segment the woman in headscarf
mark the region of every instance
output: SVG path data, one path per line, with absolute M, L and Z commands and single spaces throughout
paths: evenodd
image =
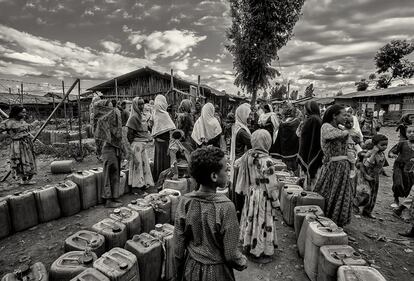
M 193 130 L 193 118 L 191 113 L 192 109 L 192 104 L 191 100 L 187 99 L 185 99 L 181 101 L 178 111 L 179 111 L 177 118 L 177 129 L 182 130 L 184 133 L 184 141 L 189 147 L 187 148 L 193 148 L 193 143 L 194 143 L 191 138 L 191 134 Z
M 349 133 L 347 130 L 343 130 L 338 128 L 345 123 L 347 114 L 344 108 L 338 105 L 332 105 L 325 112 L 321 129 L 321 147 L 324 154 L 323 163 L 320 174 L 315 185 L 314 191 L 319 193 L 326 199 L 325 210 L 325 215 L 333 220 L 339 226 L 343 226 L 349 224 L 351 220 L 353 193 L 352 180 L 350 177 L 351 166 L 347 156 L 347 141 Z
M 399 132 L 399 141 L 406 141 L 407 139 L 406 131 L 408 126 L 413 124 L 410 118 L 410 114 L 404 114 L 399 121 L 398 124 L 396 131 Z
M 314 101 L 309 101 L 304 104 L 305 114 L 305 120 L 303 124 L 300 136 L 299 155 L 298 154 L 299 162 L 300 166 L 302 170 L 307 176 L 307 189 L 310 190 L 315 180 L 318 169 L 322 166 L 322 162 L 323 154 L 321 150 L 320 142 L 322 121 L 320 117 L 320 110 L 318 104 Z
M 280 123 L 278 132 L 275 143 L 271 146 L 270 153 L 275 156 L 282 158 L 283 162 L 287 165 L 288 169 L 296 173 L 298 168 L 297 163 L 297 157 L 299 149 L 299 139 L 296 133 L 301 121 L 296 115 L 296 109 L 291 103 L 287 103 L 282 113 L 284 120 Z
M 277 118 L 277 115 L 273 112 L 272 107 L 271 105 L 267 104 L 266 103 L 263 107 L 264 113 L 259 117 L 258 124 L 261 128 L 265 129 L 269 132 L 272 137 L 272 142 L 273 144 L 276 140 L 277 135 L 279 127 L 279 122 Z
M 157 182 L 160 173 L 170 167 L 170 158 L 168 154 L 168 150 L 170 138 L 170 131 L 176 129 L 175 125 L 167 111 L 168 105 L 166 98 L 162 95 L 157 95 L 155 99 L 154 106 L 154 111 L 152 119 L 153 124 L 152 129 L 152 135 L 155 141 L 154 164 L 154 168 L 153 179 Z
M 230 191 L 231 197 L 235 205 L 238 218 L 240 221 L 241 213 L 244 203 L 244 195 L 236 194 L 235 189 L 235 184 L 237 177 L 237 168 L 234 167 L 234 162 L 241 157 L 249 149 L 251 149 L 251 135 L 250 131 L 248 127 L 248 120 L 251 113 L 251 107 L 249 103 L 244 103 L 237 108 L 235 114 L 235 123 L 232 127 L 232 133 L 230 149 L 230 179 L 232 183 L 232 187 Z
M 11 137 L 10 148 L 10 166 L 13 178 L 20 180 L 20 184 L 35 184 L 31 180 L 33 176 L 37 173 L 36 159 L 32 139 L 30 132 L 30 125 L 25 121 L 26 115 L 26 109 L 19 105 L 12 107 L 8 118 L 0 123 L 0 133 L 6 132 Z
M 214 115 L 215 111 L 213 104 L 207 103 L 202 107 L 201 115 L 195 123 L 191 137 L 197 144 L 200 147 L 204 145 L 212 145 L 216 147 L 220 148 L 220 140 L 222 129 L 217 119 Z
M 241 158 L 236 161 L 239 171 L 236 184 L 236 192 L 245 196 L 245 203 L 242 212 L 240 224 L 240 240 L 244 248 L 251 256 L 256 261 L 262 263 L 270 262 L 274 253 L 274 249 L 277 245 L 276 224 L 276 219 L 272 214 L 272 201 L 278 201 L 277 197 L 272 199 L 277 182 L 273 167 L 273 162 L 268 152 L 272 142 L 272 138 L 268 131 L 260 129 L 254 132 L 251 139 L 252 149 L 245 153 Z
M 129 171 L 128 184 L 132 186 L 132 188 L 137 188 L 142 191 L 151 186 L 154 186 L 154 182 L 152 176 L 148 157 L 146 147 L 151 138 L 148 129 L 148 125 L 143 116 L 144 102 L 143 98 L 135 97 L 132 102 L 132 106 L 129 118 L 126 125 L 128 130 L 127 135 L 128 140 L 131 145 L 131 151 L 129 165 Z

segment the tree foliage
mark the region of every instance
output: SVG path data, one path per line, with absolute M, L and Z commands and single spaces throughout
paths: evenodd
M 368 89 L 369 85 L 368 81 L 364 78 L 359 81 L 355 82 L 355 85 L 357 89 L 357 91 L 366 91 Z
M 340 89 L 336 94 L 336 96 L 342 96 L 343 94 L 342 89 Z
M 231 42 L 226 47 L 233 57 L 233 66 L 236 72 L 235 85 L 247 90 L 252 96 L 252 104 L 255 104 L 258 89 L 263 89 L 269 86 L 269 80 L 279 74 L 277 70 L 271 66 L 272 61 L 278 59 L 278 51 L 287 44 L 292 35 L 293 28 L 298 20 L 304 0 L 229 0 L 231 8 L 232 24 L 231 28 L 227 31 L 227 37 Z
M 306 87 L 304 95 L 306 96 L 304 97 L 313 97 L 314 95 L 314 87 L 312 82 L 311 84 Z
M 295 90 L 291 92 L 290 97 L 292 100 L 297 100 L 299 92 L 298 90 Z
M 411 54 L 414 50 L 414 43 L 411 43 L 406 40 L 393 40 L 380 48 L 374 58 L 377 69 L 377 74 L 385 74 L 378 78 L 377 83 L 377 88 L 387 88 L 391 83 L 392 79 L 399 78 L 404 78 L 402 79 L 411 78 L 414 76 L 414 62 L 408 60 L 406 57 Z
M 287 90 L 286 86 L 282 84 L 283 85 L 276 84 L 276 85 L 272 87 L 270 91 L 271 97 L 272 99 L 283 100 L 287 95 Z

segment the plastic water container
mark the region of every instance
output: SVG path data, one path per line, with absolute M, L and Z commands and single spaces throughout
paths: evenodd
M 78 185 L 80 194 L 81 204 L 82 209 L 87 209 L 96 205 L 97 205 L 97 191 L 95 179 L 95 175 L 92 172 L 88 171 L 80 171 L 76 172 L 71 175 L 71 180 Z
M 62 216 L 71 216 L 80 212 L 81 208 L 79 189 L 77 185 L 73 181 L 67 180 L 56 185 L 57 194 L 61 211 Z
M 162 246 L 160 241 L 156 238 L 147 233 L 142 233 L 142 234 L 134 236 L 132 240 L 128 240 L 124 248 L 134 254 L 137 258 L 139 267 L 140 279 L 147 281 L 157 281 L 160 279 L 162 271 Z
M 88 268 L 72 279 L 69 281 L 110 281 L 110 279 L 104 275 L 104 274 L 93 268 Z
M 183 195 L 190 192 L 190 190 L 189 183 L 187 178 L 180 178 L 176 180 L 169 179 L 165 180 L 163 185 L 163 189 L 171 189 L 179 191 L 181 194 L 182 195 Z
M 69 281 L 76 276 L 85 270 L 85 269 L 93 267 L 93 262 L 98 258 L 93 252 L 79 251 L 73 251 L 64 254 L 54 261 L 50 268 L 50 281 Z
M 161 279 L 164 280 L 171 280 L 174 276 L 174 246 L 173 242 L 174 226 L 167 224 L 161 225 L 163 224 L 158 224 L 155 226 L 155 230 L 150 231 L 150 235 L 160 240 L 163 245 L 164 253 L 163 251 L 164 257 L 164 262 L 162 266 L 162 270 Z
M 300 193 L 297 200 L 297 206 L 313 205 L 317 205 L 318 206 L 323 210 L 324 210 L 325 204 L 325 198 L 316 192 L 304 191 Z
M 114 209 L 113 211 L 110 215 L 109 217 L 114 220 L 118 221 L 126 225 L 127 231 L 127 236 L 128 238 L 132 238 L 134 234 L 140 234 L 141 232 L 141 220 L 138 212 L 129 208 L 125 207 L 120 207 L 122 208 Z
M 297 239 L 299 236 L 300 230 L 301 230 L 304 219 L 308 214 L 314 214 L 318 216 L 323 216 L 324 214 L 322 210 L 319 206 L 313 205 L 309 205 L 305 206 L 296 206 L 294 209 L 294 226 L 296 237 Z
M 97 168 L 94 168 L 90 170 L 89 171 L 93 173 L 95 176 L 95 181 L 97 189 L 97 200 L 98 204 L 100 204 L 104 202 L 104 200 L 102 197 L 102 191 L 104 187 L 104 175 L 102 166 Z
M 110 218 L 106 218 L 101 221 L 97 223 L 92 226 L 92 230 L 98 233 L 103 235 L 105 238 L 106 251 L 116 247 L 123 247 L 127 239 L 127 230 L 125 224 Z
M 156 221 L 155 217 L 155 213 L 154 210 L 149 202 L 143 199 L 137 199 L 130 202 L 127 207 L 138 212 L 141 220 L 141 232 L 145 232 L 148 233 L 155 228 Z
M 93 264 L 94 268 L 105 274 L 112 281 L 130 281 L 135 280 L 139 281 L 140 279 L 138 265 L 136 256 L 130 252 L 122 248 L 117 247 L 104 254 L 97 260 Z
M 125 194 L 125 189 L 127 182 L 126 176 L 124 172 L 122 170 L 120 173 L 119 193 L 120 197 L 121 196 Z
M 290 177 L 293 175 L 289 172 L 285 171 L 275 171 L 275 174 L 278 180 L 282 180 L 286 178 L 286 177 Z
M 95 232 L 90 231 L 86 230 L 80 230 L 66 239 L 64 243 L 65 252 L 76 251 L 84 251 L 89 248 L 93 252 L 99 257 L 105 252 L 105 240 L 104 236 Z
M 144 199 L 148 201 L 153 207 L 155 213 L 156 223 L 156 224 L 160 224 L 169 223 L 171 218 L 171 201 L 169 197 L 167 196 L 161 196 L 160 194 L 154 193 L 156 194 L 151 194 L 147 195 Z
M 276 172 L 277 170 L 277 172 L 287 170 L 287 165 L 281 161 L 273 161 L 273 166 Z
M 33 191 L 34 197 L 35 197 L 38 214 L 39 222 L 46 222 L 57 219 L 61 216 L 61 211 L 58 198 L 57 191 L 55 186 L 47 186 L 43 188 Z
M 366 281 L 387 281 L 379 271 L 372 267 L 364 266 L 354 266 L 344 265 L 338 268 L 338 281 L 357 281 L 361 280 Z
M 300 257 L 304 257 L 305 252 L 305 248 L 307 236 L 307 231 L 309 227 L 310 223 L 318 223 L 318 221 L 323 224 L 326 225 L 331 225 L 331 224 L 335 225 L 335 224 L 331 219 L 324 217 L 317 216 L 313 214 L 309 214 L 305 216 L 301 229 L 299 233 L 299 236 L 297 240 L 297 246 Z
M 320 249 L 320 254 L 318 264 L 318 272 L 317 281 L 337 281 L 337 271 L 340 266 L 345 265 L 354 265 L 365 266 L 367 263 L 361 256 L 359 253 L 354 250 L 351 246 L 345 245 L 330 245 L 326 246 L 322 246 Z
M 280 196 L 280 208 L 282 212 L 282 214 L 288 213 L 293 203 L 292 213 L 294 207 L 296 203 L 296 198 L 291 198 L 295 195 L 296 196 L 302 192 L 303 190 L 300 186 L 296 185 L 283 185 L 285 186 L 281 189 Z
M 169 189 L 164 189 L 159 192 L 160 195 L 168 195 L 171 201 L 171 217 L 170 221 L 173 225 L 175 222 L 175 215 L 180 198 L 181 194 L 180 192 L 175 190 Z
M 222 188 L 218 187 L 216 190 L 217 194 L 223 194 L 227 197 L 229 198 L 229 189 L 227 188 Z
M 51 169 L 51 173 L 54 174 L 72 173 L 73 165 L 73 160 L 62 160 L 60 161 L 53 161 L 50 165 Z
M 38 224 L 38 218 L 35 198 L 32 192 L 25 192 L 21 193 L 17 193 L 14 195 L 10 196 L 8 200 L 9 204 L 10 217 L 14 231 L 18 232 L 32 227 Z
M 46 268 L 43 263 L 39 262 L 37 262 L 30 266 L 28 265 L 23 265 L 12 273 L 9 273 L 2 277 L 1 281 L 20 281 L 25 280 L 32 281 L 30 280 L 43 281 L 47 281 L 49 280 L 49 276 L 47 271 Z
M 8 236 L 12 233 L 12 229 L 9 210 L 7 199 L 8 198 L 1 198 L 0 201 L 0 226 L 1 224 L 0 231 L 0 239 L 1 239 Z
M 308 227 L 306 240 L 305 244 L 304 267 L 305 271 L 309 278 L 313 281 L 317 281 L 318 269 L 318 264 L 320 252 L 320 247 L 326 245 L 348 245 L 348 237 L 346 233 L 339 227 L 334 224 L 326 225 L 322 225 L 318 222 L 311 222 Z
M 122 171 L 125 175 L 125 194 L 130 194 L 131 192 L 131 185 L 129 185 L 129 170 L 122 170 Z

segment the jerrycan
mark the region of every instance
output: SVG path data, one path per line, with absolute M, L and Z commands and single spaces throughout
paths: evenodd
M 376 269 L 372 267 L 366 266 L 360 266 L 344 265 L 338 268 L 338 281 L 357 281 L 361 280 L 366 281 L 386 281 L 386 280 L 380 272 Z
M 92 252 L 88 251 L 73 251 L 64 254 L 54 261 L 50 268 L 50 281 L 68 281 L 75 277 L 86 269 L 92 267 L 94 262 L 97 258 L 96 254 Z
M 9 210 L 7 199 L 8 198 L 0 198 L 0 239 L 6 237 L 12 233 L 12 229 Z
M 58 161 L 53 161 L 50 165 L 52 174 L 59 174 L 72 173 L 73 165 L 73 160 L 62 160 Z
M 129 171 L 127 168 L 126 170 L 122 170 L 122 171 L 125 175 L 125 190 L 124 194 L 130 194 L 131 192 L 131 185 L 129 183 Z
M 272 159 L 273 161 L 273 166 L 275 171 L 278 172 L 286 171 L 287 169 L 287 165 L 280 160 L 278 159 Z
M 317 281 L 337 281 L 337 271 L 340 266 L 345 265 L 357 265 L 364 266 L 368 263 L 363 259 L 359 253 L 354 250 L 351 246 L 345 245 L 328 245 L 320 247 L 320 252 L 318 266 L 318 272 Z
M 304 257 L 305 252 L 305 248 L 307 237 L 307 233 L 310 223 L 318 223 L 318 222 L 324 225 L 336 224 L 330 219 L 325 217 L 318 216 L 314 214 L 307 214 L 304 219 L 303 222 L 301 229 L 299 233 L 299 236 L 297 240 L 297 246 L 299 254 L 300 257 Z
M 61 211 L 58 198 L 57 191 L 55 186 L 46 186 L 46 187 L 33 191 L 34 197 L 35 197 L 38 214 L 39 222 L 46 222 L 57 219 L 61 216 Z
M 317 281 L 318 269 L 318 264 L 320 253 L 320 247 L 326 245 L 348 245 L 348 239 L 347 235 L 343 230 L 335 224 L 331 224 L 329 225 L 317 222 L 311 222 L 308 227 L 306 240 L 305 244 L 304 267 L 305 271 L 309 278 L 313 281 Z
M 304 191 L 300 193 L 297 199 L 297 206 L 313 205 L 317 205 L 318 206 L 323 210 L 324 210 L 325 204 L 325 198 L 316 192 Z
M 76 251 L 84 251 L 89 248 L 93 252 L 99 257 L 105 252 L 105 240 L 104 236 L 95 232 L 90 231 L 86 230 L 80 230 L 66 239 L 64 243 L 65 252 Z
M 173 225 L 175 222 L 175 215 L 179 201 L 181 194 L 180 192 L 175 190 L 169 189 L 164 189 L 159 192 L 160 195 L 166 195 L 170 198 L 171 204 L 171 216 L 170 221 Z
M 97 191 L 95 179 L 95 175 L 92 172 L 88 171 L 79 171 L 77 172 L 72 174 L 71 176 L 71 180 L 77 184 L 79 188 L 82 209 L 87 209 L 96 205 L 97 205 Z
M 2 281 L 21 281 L 25 280 L 30 281 L 47 281 L 49 280 L 49 276 L 47 271 L 46 268 L 43 263 L 39 262 L 37 262 L 30 266 L 26 264 L 23 265 L 12 273 L 9 273 L 4 276 L 1 280 Z
M 110 281 L 110 279 L 103 274 L 97 270 L 93 268 L 89 268 L 85 270 L 69 281 Z
M 104 199 L 102 197 L 102 191 L 104 187 L 104 175 L 102 166 L 97 168 L 94 168 L 90 170 L 89 171 L 95 175 L 95 181 L 97 189 L 97 202 L 98 204 L 102 204 L 104 201 Z
M 128 238 L 132 238 L 134 234 L 140 234 L 141 232 L 141 220 L 138 212 L 129 208 L 125 207 L 121 207 L 117 209 L 114 209 L 112 213 L 108 216 L 113 220 L 118 221 L 126 225 L 127 231 L 127 236 Z
M 181 194 L 182 195 L 186 194 L 186 193 L 190 192 L 190 190 L 188 180 L 187 178 L 180 178 L 176 180 L 168 179 L 165 180 L 163 185 L 163 189 L 171 189 L 179 191 Z
M 150 235 L 160 240 L 162 244 L 163 252 L 163 260 L 161 278 L 163 280 L 171 280 L 174 276 L 174 246 L 173 242 L 174 226 L 167 224 L 161 225 L 163 224 L 158 224 L 155 226 L 155 230 L 150 231 Z
M 170 222 L 171 214 L 171 201 L 169 197 L 167 196 L 163 196 L 159 194 L 155 193 L 156 194 L 151 194 L 147 195 L 144 199 L 148 201 L 152 206 L 155 212 L 156 224 L 161 224 L 168 223 Z
M 323 216 L 324 214 L 322 210 L 319 206 L 315 205 L 310 205 L 306 206 L 296 206 L 294 209 L 294 226 L 296 237 L 297 240 L 305 217 L 309 214 L 314 214 L 318 216 Z
M 147 233 L 143 233 L 139 235 L 134 235 L 134 237 L 126 242 L 125 249 L 131 252 L 137 257 L 139 269 L 140 279 L 147 281 L 156 281 L 160 280 L 161 276 L 162 268 L 162 246 L 160 241 L 156 238 Z
M 303 190 L 300 186 L 296 185 L 283 185 L 285 186 L 281 189 L 280 198 L 280 207 L 282 214 L 289 212 L 291 206 L 296 204 L 296 198 L 293 199 L 294 195 L 300 194 Z
M 106 250 L 109 250 L 115 247 L 123 247 L 127 239 L 127 230 L 125 224 L 110 218 L 106 218 L 92 226 L 92 231 L 102 234 L 105 238 Z
M 9 206 L 10 216 L 12 223 L 13 228 L 16 232 L 24 230 L 32 227 L 38 224 L 38 217 L 37 213 L 35 197 L 34 198 L 33 192 L 28 191 L 20 193 L 17 193 L 9 197 Z
M 94 262 L 94 268 L 106 275 L 112 281 L 140 281 L 139 270 L 136 256 L 130 252 L 122 248 L 116 247 L 105 253 L 99 259 Z
M 121 196 L 125 194 L 125 188 L 127 183 L 126 178 L 126 176 L 124 172 L 122 170 L 120 173 L 119 193 L 120 197 Z
M 57 194 L 62 216 L 71 216 L 80 212 L 81 208 L 79 188 L 73 181 L 67 180 L 56 185 Z
M 138 212 L 141 220 L 141 233 L 144 232 L 148 233 L 153 229 L 155 228 L 155 220 L 156 222 L 155 214 L 154 210 L 152 206 L 147 200 L 143 199 L 138 199 L 131 201 L 131 203 L 127 207 Z

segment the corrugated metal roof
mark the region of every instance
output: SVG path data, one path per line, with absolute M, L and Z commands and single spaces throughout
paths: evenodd
M 47 97 L 36 95 L 28 94 L 24 94 L 23 97 L 23 104 L 48 104 L 53 103 L 53 99 L 51 97 Z M 0 104 L 5 104 L 7 105 L 12 104 L 10 105 L 20 104 L 21 96 L 22 95 L 5 93 L 0 93 Z
M 355 98 L 370 97 L 374 97 L 392 95 L 414 94 L 414 85 L 409 85 L 411 86 L 406 86 L 396 87 L 384 89 L 378 89 L 366 91 L 355 92 L 340 96 L 338 96 L 334 97 L 335 101 L 337 99 L 350 99 Z

